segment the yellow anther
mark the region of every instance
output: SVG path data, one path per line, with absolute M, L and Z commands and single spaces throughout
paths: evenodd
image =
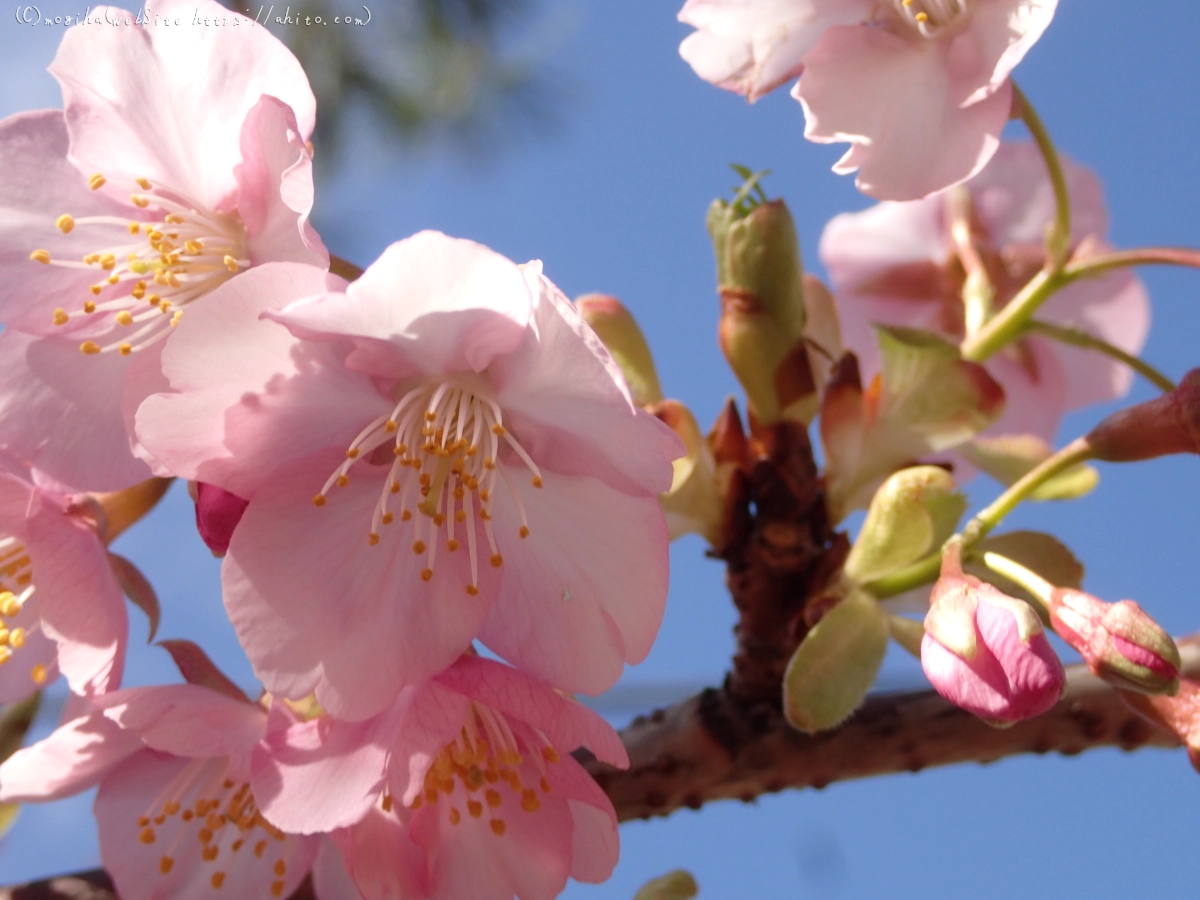
M 187 252 L 191 254 L 198 254 L 203 250 L 203 245 L 199 242 L 195 240 L 189 240 L 184 242 L 184 247 Z
M 90 254 L 83 257 L 83 262 L 88 265 L 93 265 L 99 260 L 100 256 L 99 254 Z
M 213 837 L 212 831 L 206 827 L 199 829 L 198 836 L 201 843 L 206 845 L 210 843 Z M 208 807 L 201 800 L 197 805 L 196 814 L 200 816 L 206 815 Z
M 551 785 L 546 777 L 542 777 L 540 781 L 540 785 L 541 789 L 544 793 L 551 793 Z
M 461 820 L 461 816 L 457 808 L 451 807 L 449 813 L 449 820 L 452 826 L 459 824 Z
M 6 628 L 0 628 L 0 645 L 5 645 L 9 643 L 10 631 Z
M 185 218 L 181 215 L 176 213 L 170 213 L 165 218 L 165 222 L 171 224 L 181 224 L 185 222 Z
M 217 872 L 212 875 L 211 880 L 212 887 L 215 889 L 220 889 L 224 883 L 225 877 L 225 873 L 221 872 Z
M 490 563 L 493 567 L 498 568 L 503 565 L 503 559 L 502 555 L 498 553 L 493 553 L 490 558 Z
M 239 851 L 244 844 L 244 839 L 240 838 L 235 840 L 231 846 L 231 851 L 235 853 Z
M 98 296 L 102 292 L 103 286 L 100 284 L 90 285 L 89 289 L 93 295 Z M 95 311 L 95 304 L 91 301 L 87 301 L 84 305 L 84 311 L 90 313 Z
M 421 540 L 417 540 L 412 544 L 412 549 L 415 554 L 421 554 L 425 552 L 427 548 L 425 543 Z
M 99 354 L 102 351 L 99 345 L 92 341 L 85 341 L 80 345 L 80 349 L 84 354 L 91 355 Z
M 0 613 L 7 617 L 15 616 L 21 609 L 21 604 L 12 592 L 6 591 L 0 594 Z
M 181 283 L 176 275 L 172 272 L 168 272 L 166 275 L 166 279 L 167 283 L 170 287 L 177 288 L 181 287 Z
M 473 584 L 467 584 L 466 589 L 466 593 L 470 596 L 477 596 L 479 593 L 479 589 Z
M 535 812 L 540 809 L 540 801 L 535 792 L 531 789 L 527 789 L 522 792 L 522 799 L 521 804 L 523 809 L 528 812 Z
M 36 249 L 29 256 L 30 260 L 49 265 L 50 261 L 51 261 L 49 251 L 42 249 Z
M 393 513 L 389 511 L 383 514 L 381 521 L 383 525 L 389 525 L 394 521 L 394 517 Z
M 560 760 L 560 756 L 554 748 L 546 745 L 542 750 L 543 758 L 550 763 L 558 763 Z
M 124 342 L 119 345 L 118 350 L 121 356 L 127 356 L 131 355 L 133 349 L 131 343 Z
M 147 179 L 143 177 L 135 178 L 136 183 L 144 190 L 151 190 L 151 182 Z
M 180 809 L 180 805 L 177 801 L 171 800 L 164 803 L 163 812 L 165 815 L 172 816 L 178 813 Z
M 149 206 L 149 199 L 143 195 L 134 194 L 130 196 L 130 201 L 136 206 L 143 209 Z
M 494 808 L 499 808 L 502 804 L 502 798 L 498 791 L 492 789 L 486 790 L 485 797 L 486 801 L 489 807 Z
M 153 307 L 156 307 L 160 305 L 161 301 L 161 297 L 156 294 L 152 294 L 147 298 L 147 302 Z
M 150 271 L 150 265 L 139 259 L 128 260 L 128 266 L 131 271 L 139 275 L 143 275 Z
M 219 854 L 219 846 L 216 844 L 207 844 L 202 851 L 202 857 L 204 861 L 211 862 L 217 858 Z
M 9 636 L 9 642 L 14 649 L 19 649 L 25 644 L 26 634 L 24 628 L 13 628 Z
M 70 232 L 74 227 L 75 222 L 72 216 L 64 213 L 56 219 L 56 227 L 65 234 Z
M 46 682 L 48 675 L 47 667 L 43 664 L 38 663 L 32 667 L 31 676 L 33 682 L 40 685 Z
M 349 479 L 347 475 L 342 474 L 338 476 L 336 483 L 338 487 L 345 487 L 349 483 Z
M 276 898 L 281 898 L 285 888 L 285 882 L 281 880 L 277 881 L 273 881 L 270 888 L 272 896 Z
M 69 316 L 63 308 L 56 308 L 54 311 L 53 320 L 55 325 L 65 325 L 69 320 Z
M 236 259 L 229 255 L 224 255 L 223 262 L 228 270 L 235 273 L 238 271 L 238 264 Z
M 464 510 L 460 509 L 455 511 L 455 520 L 457 523 L 461 523 L 465 522 L 466 518 L 466 514 Z
M 927 13 L 923 12 L 918 12 L 915 16 L 916 21 L 920 23 L 925 23 L 929 18 Z
M 319 507 L 323 507 L 326 502 L 326 498 L 324 494 L 319 494 L 313 497 L 313 502 L 314 506 Z
M 497 423 L 492 426 L 492 431 L 495 435 L 500 436 L 505 435 L 506 431 L 502 425 Z
M 144 828 L 139 835 L 140 842 L 147 844 L 154 843 L 156 836 L 152 828 Z
M 385 421 L 385 431 L 388 433 L 394 433 L 398 427 L 398 423 L 391 420 Z M 401 449 L 398 446 L 397 450 Z
M 368 532 L 368 541 L 369 545 L 374 546 L 378 544 L 380 540 L 380 535 L 374 532 Z
M 401 515 L 401 521 L 408 521 L 412 519 L 412 512 L 408 510 L 402 510 Z
M 133 322 L 133 317 L 131 313 L 125 309 L 116 314 L 115 318 L 118 323 L 123 326 L 130 326 Z
M 160 873 L 164 875 L 169 874 L 173 867 L 174 861 L 172 857 L 164 855 L 160 860 Z
M 346 457 L 349 459 L 355 459 L 359 456 L 359 452 L 358 448 L 349 448 L 346 453 Z
M 473 800 L 469 800 L 467 806 L 469 814 L 474 818 L 478 818 L 482 815 L 483 809 L 483 805 L 479 801 Z
M 543 479 L 539 476 L 534 476 L 532 479 L 532 484 L 534 488 L 541 489 L 543 486 Z
M 130 222 L 128 226 L 129 233 L 132 235 L 138 234 L 140 230 L 140 224 L 136 222 Z
M 437 417 L 436 413 L 430 410 L 426 410 L 424 414 L 424 420 L 430 422 L 435 421 Z
M 13 652 L 8 646 L 0 646 L 0 664 L 6 663 L 13 656 Z
M 390 487 L 390 493 L 395 494 L 399 493 L 401 489 L 401 484 L 397 481 L 393 481 Z
M 97 172 L 90 176 L 88 183 L 90 189 L 94 191 L 102 187 L 106 184 L 106 180 L 101 173 Z
M 434 572 L 431 568 L 426 568 L 422 570 L 420 578 L 424 581 L 427 582 L 431 580 L 433 576 Z
M 179 309 L 173 314 L 169 323 L 170 327 L 176 327 L 181 320 L 184 313 L 183 309 Z
M 120 282 L 120 277 L 116 274 L 112 274 L 105 281 L 110 285 L 115 285 Z
M 254 850 L 254 855 L 258 858 L 262 857 L 267 847 L 267 841 L 263 840 L 256 843 Z
M 106 271 L 110 271 L 115 267 L 116 259 L 114 255 L 110 253 L 100 256 L 99 263 L 102 269 Z
M 459 549 L 460 545 L 459 541 L 456 539 L 449 539 L 447 542 L 447 550 L 450 552 L 454 552 Z
M 283 877 L 286 872 L 286 864 L 284 860 L 280 859 L 274 864 L 273 869 L 274 873 L 279 877 Z
M 131 294 L 135 299 L 140 300 L 144 298 L 147 286 L 144 281 L 138 281 L 131 292 Z
M 382 800 L 381 805 L 384 812 L 391 812 L 393 805 L 393 797 L 389 794 L 385 794 Z
M 506 823 L 501 819 L 491 819 L 489 825 L 496 836 L 504 836 L 506 829 Z

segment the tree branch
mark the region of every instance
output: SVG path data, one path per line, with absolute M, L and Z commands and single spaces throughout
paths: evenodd
M 1078 665 L 1068 668 L 1066 693 L 1058 705 L 1046 714 L 1004 730 L 994 729 L 929 691 L 872 696 L 847 723 L 835 731 L 813 736 L 793 731 L 780 716 L 765 718 L 761 704 L 740 715 L 724 689 L 709 689 L 670 708 L 636 720 L 621 733 L 632 761 L 629 770 L 616 770 L 590 759 L 585 765 L 611 798 L 621 821 L 664 816 L 683 807 L 697 808 L 711 801 L 731 798 L 749 801 L 761 795 L 794 788 L 822 787 L 834 782 L 967 762 L 988 762 L 1025 753 L 1074 755 L 1090 749 L 1113 746 L 1127 749 L 1180 746 L 1173 736 L 1147 723 L 1124 706 L 1116 692 Z M 0 900 L 117 900 L 106 874 L 98 870 L 0 890 Z M 1200 679 L 1200 637 L 1200 633 L 1179 641 L 1186 676 Z M 307 881 L 292 900 L 316 900 Z

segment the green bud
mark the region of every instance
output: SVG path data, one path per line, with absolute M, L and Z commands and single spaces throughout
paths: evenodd
M 663 395 L 650 349 L 641 330 L 633 316 L 616 298 L 601 294 L 589 294 L 576 299 L 575 304 L 581 315 L 601 340 L 620 368 L 636 404 L 643 407 L 662 400 Z
M 877 675 L 887 650 L 889 635 L 887 615 L 873 598 L 864 592 L 855 591 L 830 610 L 808 633 L 789 662 L 784 679 L 784 711 L 789 723 L 808 734 L 836 728 L 859 706 Z
M 716 463 L 712 449 L 702 433 L 692 413 L 685 405 L 675 400 L 666 400 L 649 406 L 649 411 L 673 430 L 685 442 L 686 455 L 674 460 L 674 476 L 671 490 L 658 498 L 665 514 L 671 541 L 689 533 L 701 534 L 713 547 L 720 547 L 724 510 L 717 482 Z
M 760 424 L 772 424 L 785 414 L 807 420 L 816 414 L 816 396 L 804 337 L 805 313 L 802 261 L 794 222 L 783 200 L 764 201 L 747 211 L 745 204 L 715 200 L 710 207 L 706 221 L 716 254 L 718 281 L 722 309 L 719 336 L 723 352 L 747 394 L 749 410 Z
M 698 895 L 699 888 L 693 876 L 687 871 L 680 869 L 671 872 L 665 875 L 647 882 L 635 895 L 634 900 L 690 900 Z
M 877 490 L 871 502 L 865 522 L 843 568 L 847 576 L 860 583 L 865 583 L 887 575 L 919 559 L 943 544 L 954 531 L 967 505 L 967 499 L 955 490 L 955 482 L 948 472 L 936 466 L 916 466 L 894 473 Z

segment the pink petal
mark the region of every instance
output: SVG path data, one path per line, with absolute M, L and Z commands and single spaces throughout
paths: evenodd
M 428 857 L 430 895 L 441 900 L 512 900 L 514 893 L 523 900 L 553 900 L 564 888 L 571 869 L 573 825 L 566 801 L 555 794 L 541 794 L 540 809 L 529 813 L 521 808 L 521 795 L 514 792 L 509 784 L 502 780 L 492 787 L 503 799 L 497 810 L 486 806 L 479 819 L 468 814 L 466 798 L 459 793 L 441 796 L 436 804 L 426 804 L 412 817 L 411 836 Z M 522 782 L 537 785 L 540 775 L 528 763 L 522 770 Z M 504 821 L 504 835 L 494 834 L 492 820 Z M 451 824 L 450 808 L 458 809 L 459 824 Z
M 437 681 L 503 714 L 540 730 L 561 755 L 585 746 L 601 760 L 622 768 L 628 766 L 628 757 L 618 734 L 602 717 L 578 703 L 565 698 L 550 687 L 509 666 L 477 656 L 465 656 L 437 677 Z
M 59 501 L 39 491 L 32 502 L 26 542 L 33 561 L 38 607 L 44 632 L 58 644 L 58 664 L 73 691 L 82 694 L 102 693 L 120 687 L 128 629 L 128 618 L 124 596 L 109 565 L 107 551 L 89 524 L 65 514 Z M 21 666 L 27 662 L 22 651 Z
M 346 347 L 302 343 L 277 324 L 259 319 L 261 311 L 299 297 L 336 289 L 345 282 L 319 269 L 287 262 L 256 267 L 223 284 L 185 316 L 163 351 L 162 366 L 174 392 L 155 395 L 143 402 L 136 415 L 137 436 L 147 452 L 158 460 L 163 471 L 219 486 L 249 499 L 260 483 L 282 466 L 332 445 L 345 447 L 359 429 L 392 405 L 363 376 L 346 372 L 341 363 Z
M 34 249 L 47 249 L 53 259 L 77 261 L 101 247 L 124 243 L 129 236 L 120 225 L 109 227 L 81 226 L 64 235 L 54 224 L 58 216 L 68 212 L 76 217 L 108 215 L 125 217 L 128 207 L 88 188 L 86 177 L 67 159 L 68 137 L 62 111 L 48 110 L 20 113 L 0 121 L 0 267 L 5 287 L 0 294 L 0 319 L 12 328 L 44 334 L 62 330 L 53 323 L 53 311 L 59 307 L 76 313 L 91 296 L 87 289 L 96 279 L 96 271 L 40 264 L 28 258 Z
M 274 97 L 265 96 L 250 110 L 241 132 L 242 162 L 236 168 L 238 187 L 237 209 L 248 232 L 251 265 L 272 261 L 304 263 L 324 268 L 328 267 L 328 252 L 308 220 L 313 204 L 312 158 L 305 145 L 305 138 L 298 132 L 293 109 Z
M 438 232 L 426 231 L 393 244 L 342 294 L 330 294 L 292 305 L 270 317 L 288 326 L 298 336 L 312 338 L 344 336 L 356 339 L 357 351 L 346 360 L 349 367 L 384 378 L 401 378 L 421 373 L 434 374 L 485 370 L 497 356 L 511 351 L 526 331 L 533 303 L 519 267 L 493 251 L 471 241 L 450 238 Z
M 158 4 L 154 13 L 183 20 L 182 24 L 67 29 L 50 71 L 62 86 L 73 157 L 87 174 L 97 170 L 129 178 L 146 177 L 184 191 L 208 208 L 215 208 L 238 187 L 233 173 L 241 155 L 239 140 L 243 121 L 264 93 L 280 99 L 294 109 L 302 137 L 310 137 L 315 119 L 315 101 L 299 62 L 269 30 L 239 16 L 240 24 L 221 27 L 192 22 L 194 17 L 216 16 L 230 20 L 236 15 L 212 0 L 172 0 Z M 110 8 L 111 15 L 128 15 Z M 92 14 L 103 17 L 105 7 Z
M 214 690 L 191 684 L 176 684 L 125 690 L 96 699 L 96 704 L 105 710 L 104 714 L 123 728 L 135 732 L 149 748 L 183 757 L 230 756 L 247 752 L 266 735 L 267 714 L 259 705 L 236 700 Z
M 358 825 L 336 832 L 332 838 L 344 856 L 345 865 L 364 900 L 423 900 L 430 895 L 425 886 L 425 855 L 409 837 L 407 825 L 401 820 L 399 807 L 387 814 L 376 806 Z M 330 900 L 324 888 L 320 866 L 326 852 L 323 846 L 313 873 L 320 900 Z M 340 895 L 334 894 L 334 900 L 339 900 Z
M 406 810 L 423 790 L 425 777 L 435 759 L 444 747 L 459 736 L 470 711 L 470 699 L 435 680 L 404 690 L 398 698 L 390 716 L 394 724 L 388 766 L 389 791 L 397 804 Z
M 359 723 L 342 723 L 327 717 L 317 718 L 272 735 L 254 750 L 252 768 L 252 784 L 259 807 L 270 821 L 287 831 L 306 834 L 330 831 L 356 823 L 374 806 L 383 789 L 391 728 L 389 717 L 385 714 Z
M 185 809 L 201 798 L 206 781 L 211 788 L 210 795 L 224 796 L 223 812 L 233 792 L 220 785 L 225 776 L 224 761 L 216 760 L 198 773 L 192 760 L 144 751 L 129 759 L 103 781 L 94 804 L 99 829 L 101 857 L 123 900 L 162 900 L 166 898 L 193 898 L 290 896 L 307 875 L 319 842 L 315 837 L 286 836 L 277 840 L 260 827 L 244 832 L 232 823 L 221 823 L 208 843 L 199 839 L 201 828 L 208 827 L 204 817 L 198 816 L 185 821 L 180 813 L 164 817 L 161 823 L 154 818 L 166 800 L 174 796 Z M 201 855 L 205 847 L 217 847 L 216 857 L 209 862 Z M 173 860 L 166 875 L 162 872 L 164 855 Z M 214 877 L 223 872 L 220 889 L 214 889 Z M 154 840 L 146 843 L 142 838 L 148 827 Z M 282 882 L 282 890 L 272 894 L 273 883 Z M 258 843 L 264 843 L 263 853 L 254 852 Z M 278 875 L 276 868 L 281 861 L 284 874 Z M 138 824 L 151 817 L 151 825 Z
M 495 503 L 493 524 L 504 560 L 500 594 L 479 636 L 493 650 L 523 670 L 563 689 L 597 695 L 612 685 L 621 674 L 624 662 L 639 663 L 648 653 L 661 622 L 666 599 L 668 567 L 666 524 L 656 498 L 628 496 L 593 478 L 564 476 L 543 472 L 544 488 L 534 489 L 526 476 L 512 479 L 528 515 L 529 538 L 516 537 L 521 524 L 514 503 Z
M 135 733 L 123 730 L 98 711 L 69 721 L 43 740 L 16 752 L 0 766 L 0 802 L 51 801 L 76 794 L 95 786 L 112 767 L 143 747 L 141 740 Z
M 25 642 L 17 658 L 0 668 L 0 703 L 6 704 L 20 702 L 55 681 L 60 673 L 58 667 L 58 645 L 40 629 L 29 631 L 39 620 L 37 603 L 35 598 L 16 616 L 6 620 L 9 627 L 20 627 L 26 630 Z M 39 666 L 43 667 L 45 676 L 36 682 L 33 678 L 33 670 Z
M 568 798 L 568 807 L 574 824 L 571 877 L 586 883 L 602 883 L 610 877 L 619 857 L 619 837 L 617 816 L 610 800 L 592 777 L 572 757 L 563 757 L 559 763 L 548 767 L 548 778 L 554 795 Z
M 683 444 L 670 428 L 634 405 L 617 365 L 574 307 L 551 282 L 531 271 L 528 277 L 539 293 L 533 324 L 512 352 L 495 360 L 489 370 L 497 388 L 497 399 L 506 416 L 505 423 L 537 463 L 562 474 L 592 475 L 625 492 L 655 494 L 670 490 L 673 471 L 671 461 L 685 453 Z
M 40 338 L 8 330 L 0 335 L 0 441 L 0 447 L 57 480 L 78 489 L 100 491 L 119 490 L 151 477 L 150 469 L 132 454 L 120 403 L 130 359 L 115 353 L 87 355 L 80 352 L 78 340 L 67 338 Z
M 1053 342 L 1039 337 L 1023 341 L 1016 347 L 1006 349 L 988 361 L 987 370 L 1004 388 L 1006 400 L 1005 410 L 999 419 L 983 432 L 986 436 L 1033 434 L 1053 444 L 1064 414 L 1068 409 L 1068 390 L 1069 376 L 1061 348 Z
M 806 57 L 804 76 L 792 93 L 803 105 L 807 121 L 805 136 L 820 143 L 851 141 L 852 147 L 833 169 L 842 174 L 858 170 L 857 186 L 865 193 L 881 199 L 916 200 L 966 180 L 981 170 L 999 146 L 999 137 L 1011 110 L 1011 86 L 1006 82 L 985 99 L 964 108 L 959 107 L 962 86 L 952 79 L 944 43 L 923 45 L 868 26 L 832 28 Z
M 359 720 L 380 712 L 405 685 L 425 680 L 453 662 L 477 634 L 496 589 L 496 574 L 486 563 L 481 570 L 480 595 L 471 597 L 464 590 L 470 578 L 465 548 L 452 555 L 440 546 L 431 582 L 420 579 L 428 557 L 412 551 L 413 532 L 401 521 L 384 528 L 381 542 L 372 547 L 368 542 L 373 510 L 385 486 L 384 471 L 352 471 L 348 486 L 332 490 L 324 507 L 316 508 L 311 500 L 344 456 L 344 451 L 297 464 L 266 484 L 252 500 L 234 535 L 223 569 L 226 608 L 257 674 L 269 691 L 298 699 L 315 690 L 321 706 L 340 718 Z
M 1048 27 L 1055 13 L 1058 0 L 983 0 L 975 5 L 968 29 L 953 40 L 957 45 L 951 53 L 961 61 L 960 66 L 970 72 L 973 81 L 986 74 L 988 79 L 965 98 L 964 105 L 977 102 L 998 89 Z

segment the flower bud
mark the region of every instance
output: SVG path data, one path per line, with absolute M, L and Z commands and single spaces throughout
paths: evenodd
M 1082 655 L 1092 673 L 1116 687 L 1152 694 L 1173 694 L 1178 689 L 1181 660 L 1178 649 L 1169 635 L 1133 601 L 1125 600 L 1109 604 L 1080 590 L 1058 588 L 1049 597 L 1051 625 L 1062 638 Z
M 249 502 L 214 485 L 198 482 L 195 487 L 195 507 L 197 528 L 202 539 L 215 556 L 224 556 L 228 549 L 233 532 L 239 522 Z
M 1133 462 L 1176 453 L 1200 453 L 1200 369 L 1193 369 L 1185 375 L 1175 390 L 1155 399 L 1126 408 L 1104 419 L 1085 439 L 1091 449 L 1091 458 L 1111 462 Z
M 1065 683 L 1065 673 L 1046 636 L 1040 620 L 1030 606 L 961 571 L 961 545 L 952 542 L 945 551 L 941 578 L 934 587 L 921 648 L 922 668 L 937 692 L 950 701 L 999 727 L 1041 714 L 1057 703 Z
M 665 400 L 648 406 L 648 411 L 671 428 L 683 440 L 687 453 L 673 461 L 674 475 L 671 490 L 659 498 L 666 518 L 670 539 L 674 540 L 688 533 L 700 534 L 714 547 L 720 546 L 722 525 L 724 520 L 724 506 L 718 486 L 714 454 L 690 410 L 677 400 Z
M 805 313 L 802 263 L 795 226 L 787 207 L 781 200 L 767 201 L 746 212 L 742 205 L 715 200 L 706 219 L 716 255 L 722 311 L 719 336 L 723 352 L 746 392 L 749 410 L 759 424 L 771 424 L 785 413 L 808 422 L 816 413 L 816 396 L 804 333 Z
M 602 294 L 590 294 L 576 298 L 575 305 L 580 314 L 601 340 L 621 370 L 636 404 L 643 407 L 662 400 L 663 395 L 650 349 L 640 328 L 631 313 L 616 298 Z

